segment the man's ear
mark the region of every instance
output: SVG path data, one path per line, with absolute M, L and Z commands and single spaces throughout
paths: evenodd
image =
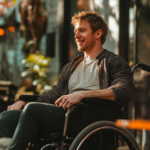
M 101 37 L 103 33 L 104 32 L 100 29 L 99 28 L 96 32 L 96 38 L 101 38 Z

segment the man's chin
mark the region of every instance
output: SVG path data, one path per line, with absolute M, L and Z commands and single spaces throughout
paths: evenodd
M 80 52 L 84 52 L 86 50 L 84 49 L 78 48 L 79 53 Z

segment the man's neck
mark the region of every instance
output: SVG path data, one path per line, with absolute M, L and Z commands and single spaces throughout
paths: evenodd
M 103 50 L 103 49 L 102 45 L 98 45 L 100 46 L 96 46 L 89 50 L 85 51 L 84 50 L 84 55 L 86 58 L 90 58 L 90 59 L 95 57 L 99 55 Z

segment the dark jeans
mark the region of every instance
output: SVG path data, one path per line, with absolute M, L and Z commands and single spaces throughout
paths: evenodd
M 26 105 L 22 111 L 20 110 L 15 110 L 5 111 L 0 114 L 0 138 L 5 137 L 12 137 L 11 143 L 9 145 L 7 149 L 8 150 L 25 150 L 27 146 L 28 143 L 34 141 L 37 136 L 42 133 L 42 134 L 48 132 L 63 132 L 64 120 L 66 111 L 60 107 L 56 107 L 55 105 L 35 102 L 31 102 Z

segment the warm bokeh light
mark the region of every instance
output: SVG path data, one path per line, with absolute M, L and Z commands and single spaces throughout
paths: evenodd
M 15 6 L 13 5 L 16 4 L 17 0 L 0 0 L 0 4 L 7 8 L 11 8 Z
M 0 36 L 3 36 L 5 33 L 4 29 L 0 28 Z
M 0 16 L 2 16 L 4 7 L 2 7 L 4 6 L 0 4 Z
M 12 26 L 10 26 L 8 27 L 9 31 L 14 32 L 15 32 L 15 28 Z
M 116 126 L 129 128 L 130 129 L 140 130 L 145 129 L 146 130 L 150 130 L 150 121 L 148 120 L 120 120 L 120 119 L 116 121 L 115 124 Z

